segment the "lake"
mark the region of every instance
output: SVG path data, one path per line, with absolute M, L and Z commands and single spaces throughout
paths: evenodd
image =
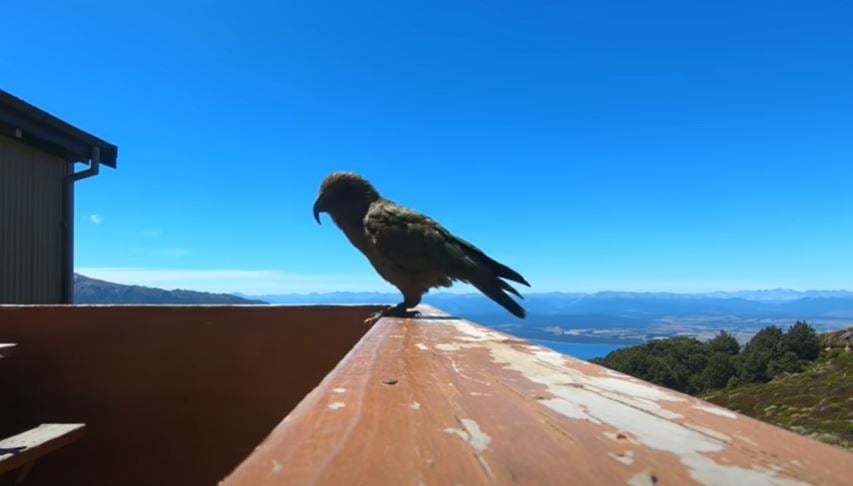
M 629 344 L 579 343 L 538 339 L 530 339 L 528 340 L 542 346 L 549 348 L 562 354 L 585 360 L 589 360 L 594 358 L 603 357 L 615 350 L 630 346 Z

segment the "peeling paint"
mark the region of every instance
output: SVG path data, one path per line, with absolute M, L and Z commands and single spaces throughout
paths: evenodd
M 490 478 L 494 479 L 494 475 L 490 466 L 482 456 L 481 453 L 487 449 L 491 441 L 491 437 L 482 431 L 476 421 L 469 419 L 461 419 L 460 422 L 464 429 L 454 428 L 445 428 L 443 431 L 452 435 L 455 435 L 470 445 L 474 449 L 477 459 L 484 471 Z
M 634 461 L 634 452 L 629 450 L 623 453 L 617 453 L 609 452 L 608 455 L 615 460 L 627 466 L 633 465 Z
M 346 388 L 333 388 L 332 391 L 337 394 L 342 394 L 346 392 Z
M 425 351 L 429 350 L 429 347 L 426 345 L 422 343 L 416 343 L 415 346 L 419 349 Z
M 731 466 L 722 466 L 715 463 L 709 458 L 702 456 L 695 456 L 686 460 L 682 459 L 682 463 L 689 467 L 691 477 L 698 482 L 705 485 L 732 484 L 755 486 L 767 485 L 774 486 L 807 486 L 811 483 L 791 479 L 777 478 L 773 472 Z
M 469 440 L 469 436 L 464 430 L 457 428 L 446 428 L 442 430 L 446 433 L 458 436 L 459 437 L 464 441 L 466 442 Z
M 654 486 L 657 481 L 655 477 L 650 473 L 644 472 L 636 475 L 627 481 L 628 486 Z
M 414 410 L 420 410 L 421 406 L 421 405 L 419 402 L 415 401 L 409 405 L 409 409 L 410 408 Z
M 343 408 L 347 405 L 343 402 L 333 402 L 327 407 L 330 409 L 334 410 L 338 410 Z
M 280 474 L 283 468 L 282 464 L 277 461 L 278 460 L 273 460 L 272 463 L 272 468 L 271 470 L 272 474 L 276 475 Z
M 469 419 L 461 419 L 460 422 L 464 428 L 464 430 L 457 428 L 445 428 L 444 432 L 460 437 L 463 440 L 471 445 L 477 453 L 480 453 L 487 449 L 491 441 L 490 436 L 484 433 L 480 428 L 476 421 Z
M 478 453 L 484 451 L 489 445 L 492 439 L 488 435 L 482 432 L 478 424 L 474 420 L 468 419 L 462 419 L 461 422 L 470 436 L 469 441 L 474 448 Z
M 462 377 L 469 380 L 480 384 L 486 386 L 490 386 L 489 383 L 479 380 L 463 372 L 459 367 L 454 359 L 450 357 L 447 358 L 451 361 L 451 366 L 455 373 L 456 373 Z
M 645 382 L 623 375 L 617 373 L 606 377 L 590 377 L 579 372 L 572 368 L 568 368 L 565 361 L 565 357 L 561 354 L 550 350 L 547 350 L 533 353 L 535 357 L 554 366 L 573 371 L 575 375 L 579 374 L 585 378 L 595 380 L 587 384 L 596 385 L 604 389 L 614 390 L 637 399 L 652 401 L 661 401 L 683 402 L 687 399 L 676 394 L 657 387 L 652 386 Z
M 745 436 L 740 434 L 736 434 L 733 436 L 739 440 L 754 447 L 758 447 L 759 446 L 756 442 Z
M 620 431 L 618 432 L 606 432 L 602 435 L 613 441 L 618 441 L 623 440 L 627 441 L 632 444 L 637 444 L 637 442 L 633 440 L 630 436 Z
M 436 345 L 435 344 L 435 348 L 442 351 L 453 352 L 458 351 L 466 346 L 462 344 L 440 343 Z
M 459 339 L 466 342 L 502 341 L 506 340 L 506 336 L 500 333 L 494 332 L 482 327 L 476 326 L 470 323 L 463 321 L 459 321 L 452 324 L 458 332 L 459 331 L 466 336 Z
M 800 485 L 805 483 L 778 478 L 774 471 L 750 469 L 718 463 L 706 454 L 723 452 L 730 443 L 730 438 L 688 427 L 672 420 L 683 416 L 663 407 L 662 402 L 687 402 L 687 398 L 640 381 L 621 375 L 592 376 L 568 365 L 563 355 L 552 351 L 531 351 L 506 343 L 506 337 L 463 322 L 451 323 L 462 335 L 460 342 L 439 344 L 436 348 L 449 352 L 479 348 L 489 352 L 494 362 L 519 373 L 532 382 L 545 386 L 552 397 L 537 402 L 566 417 L 608 427 L 628 433 L 639 445 L 673 454 L 688 470 L 690 477 L 702 484 L 742 484 Z M 734 413 L 714 407 L 697 404 L 694 408 L 720 416 L 736 418 Z M 444 430 L 470 442 L 472 434 L 466 425 L 466 431 L 450 428 Z
M 733 419 L 737 419 L 737 415 L 733 412 L 724 408 L 701 404 L 693 405 L 693 408 L 710 414 L 722 417 Z
M 727 444 L 731 444 L 732 442 L 731 437 L 719 431 L 691 423 L 685 423 L 684 425 L 689 428 L 697 431 Z

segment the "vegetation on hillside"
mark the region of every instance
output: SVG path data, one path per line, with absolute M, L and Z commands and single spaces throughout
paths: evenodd
M 735 386 L 744 383 L 765 383 L 781 373 L 798 373 L 818 357 L 821 348 L 815 329 L 805 322 L 798 322 L 785 332 L 775 325 L 762 328 L 742 349 L 731 334 L 722 331 L 710 341 L 702 342 L 692 337 L 679 337 L 652 341 L 641 345 L 614 351 L 604 358 L 594 361 L 610 368 L 683 392 L 694 394 Z
M 663 386 L 702 397 L 720 405 L 748 415 L 830 443 L 853 449 L 853 355 L 850 351 L 850 341 L 853 337 L 853 329 L 819 336 L 807 322 L 798 322 L 785 332 L 775 325 L 760 330 L 742 349 L 730 334 L 723 331 L 706 343 L 693 338 L 680 337 L 654 341 L 633 347 L 614 351 L 604 358 L 595 360 L 599 364 Z
M 767 383 L 746 385 L 709 393 L 702 398 L 724 407 L 820 440 L 853 450 L 853 353 L 840 348 L 832 348 L 823 353 L 814 363 L 801 373 L 782 375 Z

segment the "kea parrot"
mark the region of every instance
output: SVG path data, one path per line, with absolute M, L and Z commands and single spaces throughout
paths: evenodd
M 420 303 L 423 295 L 433 288 L 450 287 L 454 281 L 467 282 L 518 318 L 525 318 L 526 312 L 508 293 L 523 298 L 519 292 L 502 279 L 509 280 L 530 287 L 529 283 L 517 272 L 491 258 L 472 244 L 454 235 L 431 218 L 382 197 L 368 180 L 352 172 L 336 172 L 329 175 L 322 183 L 312 211 L 315 219 L 320 224 L 320 213 L 327 213 L 355 247 L 363 253 L 381 277 L 399 289 L 404 298 L 403 302 L 383 311 L 380 315 L 403 316 L 417 314 L 407 311 Z

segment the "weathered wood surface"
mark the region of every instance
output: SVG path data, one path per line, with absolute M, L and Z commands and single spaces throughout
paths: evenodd
M 381 319 L 325 379 L 222 484 L 228 485 L 355 484 L 424 485 L 475 484 L 726 484 L 755 485 L 852 484 L 853 454 L 794 434 L 688 396 L 659 387 L 423 307 L 421 319 Z
M 13 343 L 0 343 L 0 359 L 5 358 L 11 357 L 16 351 L 17 345 Z
M 0 441 L 0 475 L 26 465 L 82 437 L 85 428 L 85 424 L 42 424 L 42 425 Z

